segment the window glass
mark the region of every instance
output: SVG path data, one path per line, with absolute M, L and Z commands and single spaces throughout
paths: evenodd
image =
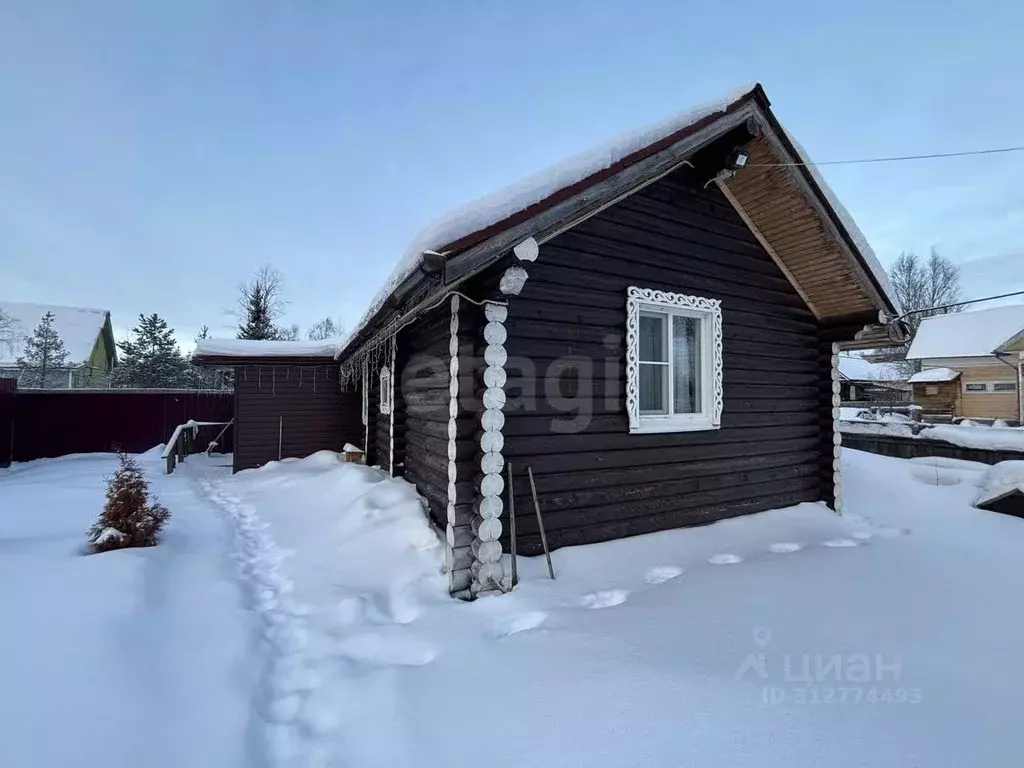
M 971 392 L 985 392 L 987 388 L 986 384 L 982 383 L 967 383 L 965 386 L 966 391 Z
M 664 339 L 666 315 L 646 313 L 641 313 L 639 327 L 639 361 L 644 362 L 654 361 L 667 362 Z
M 640 412 L 651 414 L 667 414 L 666 398 L 668 366 L 662 365 L 640 364 L 639 392 L 640 398 Z
M 677 315 L 672 317 L 673 327 L 673 407 L 674 413 L 698 413 L 701 409 L 701 320 L 697 318 Z
M 1016 392 L 1016 382 L 993 382 L 993 391 L 998 392 Z

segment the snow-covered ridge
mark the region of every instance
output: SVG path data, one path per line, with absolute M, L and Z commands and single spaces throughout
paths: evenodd
M 969 357 L 989 356 L 1002 344 L 1024 329 L 1024 303 L 928 317 L 923 320 L 907 354 L 908 359 Z
M 908 379 L 908 383 L 946 382 L 954 380 L 961 375 L 959 372 L 949 368 L 941 367 L 921 371 L 915 374 Z
M 339 338 L 311 341 L 282 341 L 235 339 L 216 338 L 199 340 L 193 353 L 194 356 L 227 357 L 249 358 L 256 357 L 333 357 L 343 345 L 344 340 Z
M 72 365 L 83 363 L 91 356 L 97 340 L 109 314 L 108 310 L 18 302 L 0 301 L 0 311 L 14 319 L 17 339 L 14 346 L 0 343 L 0 367 L 13 366 L 17 358 L 24 354 L 25 343 L 48 311 L 54 315 L 54 326 L 68 353 L 67 362 Z
M 465 237 L 502 221 L 546 199 L 555 193 L 606 169 L 627 157 L 701 120 L 726 110 L 749 94 L 757 85 L 752 83 L 733 91 L 722 99 L 711 101 L 635 130 L 624 133 L 587 151 L 578 154 L 492 193 L 472 201 L 432 221 L 418 232 L 361 319 L 350 337 L 354 338 L 398 286 L 419 267 L 424 250 L 438 251 Z
M 749 96 L 758 85 L 752 83 L 735 90 L 723 98 L 703 104 L 642 128 L 624 133 L 590 150 L 580 153 L 497 191 L 479 198 L 436 219 L 418 232 L 349 337 L 349 342 L 358 335 L 395 289 L 420 266 L 424 251 L 441 252 L 464 238 L 493 226 L 606 169 L 698 122 L 725 112 Z M 796 152 L 798 162 L 806 163 L 814 181 L 853 241 L 868 269 L 898 313 L 900 308 L 886 272 L 861 231 L 798 142 L 782 128 Z M 347 342 L 338 350 L 343 352 Z

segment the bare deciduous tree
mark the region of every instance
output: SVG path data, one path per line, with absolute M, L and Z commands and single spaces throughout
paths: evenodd
M 959 278 L 959 267 L 933 249 L 929 257 L 924 259 L 911 252 L 902 252 L 889 271 L 890 280 L 904 313 L 911 313 L 905 319 L 915 335 L 923 319 L 936 315 L 958 312 L 963 308 L 956 303 L 961 297 L 961 288 Z M 915 360 L 905 361 L 905 370 L 909 375 L 920 370 L 920 362 Z M 900 349 L 900 356 L 905 358 L 908 346 Z
M 342 332 L 342 327 L 340 323 L 335 323 L 331 317 L 326 317 L 314 323 L 307 333 L 307 339 L 313 341 L 323 340 L 340 336 Z
M 0 359 L 7 359 L 15 357 L 20 346 L 20 324 L 10 315 L 0 308 Z

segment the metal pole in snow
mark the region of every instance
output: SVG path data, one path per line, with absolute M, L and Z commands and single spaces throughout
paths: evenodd
M 528 465 L 527 469 L 540 535 L 547 563 L 548 572 L 551 579 L 555 579 L 553 568 L 540 509 L 533 475 L 532 471 L 532 467 Z
M 280 461 L 282 457 L 282 446 L 283 424 L 283 416 L 279 416 L 279 429 L 278 452 L 278 461 Z

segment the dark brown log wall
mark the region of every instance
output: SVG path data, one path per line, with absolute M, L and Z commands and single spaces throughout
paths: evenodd
M 537 553 L 539 542 L 524 471 L 533 468 L 550 541 L 554 547 L 585 543 L 714 520 L 824 498 L 824 442 L 831 467 L 831 435 L 823 435 L 824 386 L 830 387 L 830 370 L 822 368 L 818 323 L 798 294 L 715 186 L 703 191 L 704 178 L 694 178 L 684 169 L 654 184 L 545 244 L 521 295 L 510 303 L 508 324 L 509 380 L 504 454 L 515 468 L 520 552 Z M 625 410 L 625 294 L 631 285 L 716 298 L 722 301 L 724 340 L 724 406 L 721 429 L 701 432 L 630 435 Z
M 240 365 L 235 371 L 236 435 L 234 471 L 256 467 L 278 458 L 279 430 L 281 443 L 280 457 L 304 457 L 320 450 L 341 451 L 346 443 L 362 444 L 361 395 L 358 386 L 352 386 L 350 392 L 342 392 L 339 384 L 338 365 L 332 364 L 299 365 Z
M 422 496 L 428 501 L 431 518 L 443 529 L 445 525 L 448 493 L 448 439 L 450 362 L 449 357 L 449 331 L 450 307 L 445 301 L 441 306 L 411 325 L 400 334 L 398 344 L 403 351 L 397 389 L 403 408 L 404 434 L 404 457 L 403 476 L 415 485 Z

